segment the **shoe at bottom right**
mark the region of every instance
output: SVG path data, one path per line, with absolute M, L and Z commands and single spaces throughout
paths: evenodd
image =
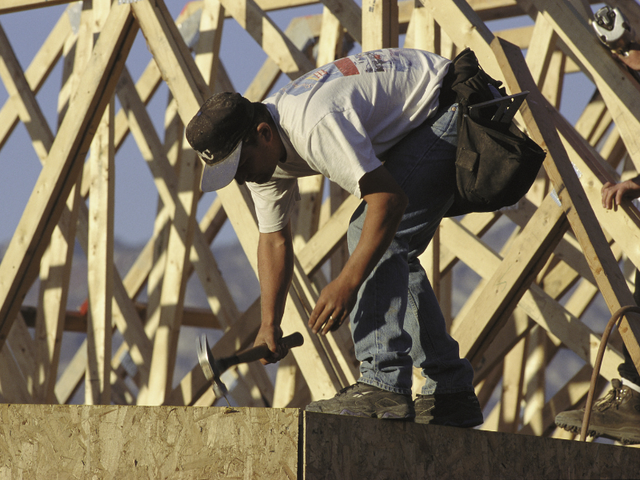
M 616 440 L 626 445 L 640 443 L 640 393 L 628 386 L 623 384 L 619 379 L 612 379 L 612 389 L 602 398 L 594 402 L 589 422 L 588 435 L 595 437 L 603 437 Z M 584 413 L 584 409 L 561 412 L 555 417 L 555 424 L 559 427 L 577 434 L 581 432 Z

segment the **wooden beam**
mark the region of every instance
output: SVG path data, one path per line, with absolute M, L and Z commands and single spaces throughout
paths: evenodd
M 538 285 L 530 284 L 518 303 L 518 307 L 524 311 L 529 317 L 563 342 L 584 360 L 592 364 L 595 360 L 599 343 L 599 337 L 561 305 L 546 294 Z M 465 229 L 455 221 L 451 220 L 441 225 L 441 235 L 444 243 L 450 245 L 461 245 L 456 254 L 477 273 L 487 280 L 487 285 L 496 278 L 500 278 L 499 272 L 501 268 L 513 264 L 507 261 L 508 254 L 513 251 L 526 233 L 522 232 L 510 247 L 507 255 L 500 262 L 500 257 L 469 233 L 464 234 Z M 481 328 L 466 319 L 476 316 L 481 323 L 483 317 L 477 314 L 483 310 L 475 310 L 480 302 L 490 304 L 495 294 L 488 295 L 492 290 L 485 286 L 482 294 L 478 295 L 472 307 L 464 310 L 470 312 L 459 322 L 452 334 L 460 343 L 461 354 L 473 359 L 474 364 L 495 363 L 495 361 L 488 362 L 487 358 L 491 357 L 499 350 L 495 348 L 493 353 L 484 354 L 490 346 L 487 339 L 477 353 L 471 355 L 467 354 L 469 342 L 473 342 L 482 333 Z M 610 378 L 616 374 L 616 368 L 622 359 L 620 352 L 609 344 L 603 363 L 603 375 Z M 498 338 L 501 323 L 507 320 L 496 321 L 495 329 L 488 338 Z M 508 277 L 503 276 L 498 285 L 500 289 L 508 287 Z M 517 330 L 524 332 L 527 326 L 517 326 Z M 537 225 L 535 219 L 531 219 L 530 226 Z M 473 249 L 469 248 L 473 244 Z
M 115 88 L 116 82 L 138 28 L 128 10 L 115 8 L 112 12 L 99 39 L 86 71 L 82 78 L 84 88 L 78 91 L 68 113 L 59 130 L 46 163 L 40 175 L 0 267 L 0 345 L 3 344 L 12 322 L 20 307 L 20 303 L 30 285 L 29 279 L 37 272 L 37 267 L 79 172 L 97 125 Z
M 333 14 L 329 8 L 325 6 L 323 9 L 322 18 L 321 29 L 318 42 L 318 52 L 316 62 L 316 66 L 321 66 L 329 63 L 342 56 L 342 44 L 344 39 L 343 28 L 338 17 Z
M 91 200 L 89 204 L 88 247 L 86 251 L 88 266 L 89 318 L 87 337 L 89 351 L 88 358 L 89 362 L 85 385 L 85 398 L 87 404 L 111 404 L 111 356 L 112 334 L 112 308 L 114 288 L 114 266 L 113 262 L 114 236 L 115 170 L 114 153 L 114 111 L 115 103 L 113 99 L 108 106 L 91 145 L 91 152 L 89 160 L 89 167 L 91 174 Z
M 71 28 L 68 14 L 63 14 L 60 18 L 35 56 L 24 74 L 27 86 L 21 84 L 15 86 L 21 95 L 31 92 L 37 94 L 60 57 L 63 49 L 64 44 L 71 33 Z M 16 103 L 19 99 L 11 95 L 0 111 L 0 149 L 4 145 L 17 123 L 20 113 Z M 21 82 L 20 75 L 16 75 L 15 69 L 11 74 L 11 82 Z M 13 63 L 14 54 L 3 55 L 4 61 Z
M 553 125 L 565 128 L 567 132 L 572 132 L 571 128 L 561 122 L 562 118 L 535 89 L 523 66 L 519 65 L 522 60 L 521 52 L 510 46 L 505 44 L 498 39 L 493 45 L 497 55 L 506 55 L 501 61 L 503 65 L 511 64 L 504 72 L 514 84 L 518 84 L 521 89 L 530 89 L 532 97 L 527 103 L 528 107 L 523 108 L 523 116 L 534 139 L 549 146 L 554 162 L 545 159 L 545 168 L 554 185 L 561 204 L 571 224 L 572 229 L 581 245 L 596 280 L 611 312 L 615 312 L 624 305 L 636 305 L 601 229 L 600 224 L 590 206 L 573 168 L 562 145 L 560 145 L 558 135 Z M 625 318 L 622 322 L 620 331 L 635 363 L 640 365 L 640 323 L 630 322 Z M 542 122 L 534 123 L 533 118 L 543 118 L 547 112 L 555 113 L 556 119 L 554 123 Z M 518 79 L 511 76 L 517 71 Z M 636 314 L 629 317 L 635 318 Z
M 187 266 L 196 223 L 195 217 L 200 170 L 200 162 L 194 151 L 189 151 L 181 158 L 180 172 L 176 189 L 180 194 L 171 228 L 167 250 L 168 255 L 163 280 L 160 309 L 156 310 L 158 327 L 154 337 L 154 344 L 148 380 L 143 378 L 138 400 L 139 404 L 160 405 L 171 388 L 181 319 L 187 279 L 185 268 Z M 179 52 L 183 43 L 176 35 L 177 30 L 166 9 L 160 2 L 154 8 L 144 2 L 140 10 L 146 10 L 147 17 L 141 27 L 152 51 L 156 52 L 168 46 L 169 52 Z M 179 69 L 183 67 L 179 62 L 180 54 L 166 57 L 172 64 L 170 69 Z M 140 11 L 135 13 L 140 19 Z
M 525 359 L 524 354 L 526 350 L 527 338 L 522 338 L 506 356 L 503 365 L 503 377 L 500 404 L 500 416 L 499 420 L 498 431 L 516 433 L 519 424 L 522 396 L 522 389 L 524 382 Z
M 269 57 L 273 59 L 283 72 L 293 79 L 313 69 L 314 66 L 303 53 L 299 51 L 277 26 L 253 0 L 220 0 L 225 8 L 248 33 L 252 35 L 254 39 L 262 48 Z
M 497 333 L 504 323 L 554 248 L 559 240 L 558 234 L 562 232 L 561 212 L 549 196 L 514 242 L 498 268 L 488 280 L 483 293 L 477 300 L 474 306 L 460 323 L 458 329 L 461 333 L 456 337 L 460 344 L 460 354 L 470 358 L 480 353 Z
M 398 46 L 399 27 L 398 20 L 398 4 L 396 0 L 366 0 L 363 2 L 362 15 L 362 51 L 368 51 L 383 48 L 392 48 Z
M 4 14 L 17 12 L 37 8 L 47 7 L 72 3 L 73 0 L 6 0 L 0 8 L 0 14 Z
M 362 11 L 360 6 L 353 0 L 322 0 L 323 5 L 337 18 L 347 31 L 358 43 L 362 43 Z
M 640 170 L 640 139 L 637 134 L 640 129 L 640 104 L 636 101 L 640 92 L 640 86 L 631 74 L 619 63 L 615 61 L 593 33 L 592 29 L 580 16 L 573 6 L 566 0 L 532 0 L 535 6 L 551 24 L 558 35 L 578 59 L 580 63 L 584 65 L 593 78 L 606 103 L 627 147 L 629 154 L 633 160 L 636 168 Z

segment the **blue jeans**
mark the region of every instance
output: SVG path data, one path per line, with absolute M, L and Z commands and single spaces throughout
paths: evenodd
M 361 378 L 357 381 L 397 393 L 412 394 L 412 365 L 420 368 L 426 381 L 421 394 L 452 393 L 472 390 L 473 371 L 469 361 L 460 358 L 458 344 L 448 334 L 443 316 L 430 283 L 418 259 L 430 242 L 442 218 L 452 204 L 455 185 L 456 117 L 457 104 L 439 110 L 436 115 L 423 123 L 384 155 L 385 165 L 408 197 L 409 203 L 393 241 L 360 289 L 356 306 L 351 314 L 350 321 L 356 356 L 360 363 Z M 351 219 L 347 235 L 349 249 L 352 253 L 359 240 L 367 210 L 366 202 L 362 202 Z

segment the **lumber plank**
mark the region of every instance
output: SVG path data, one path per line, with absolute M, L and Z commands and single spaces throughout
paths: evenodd
M 38 370 L 35 355 L 35 349 L 36 345 L 29 332 L 23 317 L 19 314 L 10 331 L 7 341 L 9 347 L 22 376 L 29 395 L 33 398 L 36 389 Z M 10 372 L 3 372 L 4 376 Z
M 313 65 L 300 50 L 298 50 L 288 38 L 253 0 L 221 0 L 222 5 L 253 38 L 262 48 L 269 57 L 273 59 L 283 72 L 289 76 L 292 80 L 313 69 Z
M 0 8 L 0 14 L 12 13 L 20 11 L 51 6 L 66 4 L 72 2 L 72 0 L 6 0 Z
M 526 57 L 526 61 L 536 85 L 541 89 L 547 75 L 558 37 L 553 28 L 542 15 L 538 15 L 535 21 L 530 44 Z
M 597 141 L 594 136 L 599 124 L 603 122 L 604 117 L 608 117 L 606 105 L 603 100 L 601 94 L 596 90 L 580 117 L 576 123 L 575 128 L 591 145 L 595 145 Z
M 88 360 L 88 353 L 85 339 L 80 347 L 76 351 L 72 358 L 56 383 L 54 391 L 58 403 L 63 404 L 68 403 L 75 393 L 84 377 Z
M 299 374 L 299 370 L 293 356 L 289 355 L 279 362 L 276 376 L 272 406 L 275 408 L 285 408 L 291 401 L 295 395 L 297 383 L 300 379 Z
M 143 380 L 138 398 L 138 404 L 160 405 L 171 389 L 179 332 L 182 320 L 182 311 L 187 280 L 185 269 L 188 264 L 190 250 L 196 225 L 197 195 L 201 167 L 200 162 L 193 151 L 186 151 L 181 158 L 177 189 L 180 194 L 171 226 L 167 249 L 167 258 L 162 285 L 160 308 L 154 312 L 158 317 L 148 381 Z M 171 27 L 175 28 L 173 21 L 167 22 L 167 16 L 162 5 L 158 3 L 155 8 L 147 8 L 148 17 L 141 28 L 147 39 L 151 50 L 155 52 L 169 44 L 170 51 L 177 51 L 181 48 L 176 44 L 176 37 L 170 33 L 166 33 L 163 37 L 160 32 L 169 32 Z M 180 69 L 179 56 L 168 56 L 169 68 Z
M 546 332 L 543 328 L 536 326 L 529 332 L 526 356 L 526 361 L 524 375 L 524 381 L 525 389 L 524 393 L 525 405 L 523 415 L 523 421 L 531 426 L 536 435 L 541 435 L 544 427 L 541 414 L 541 410 L 545 402 L 545 368 L 549 360 L 549 353 L 548 340 Z
M 454 39 L 456 44 L 459 48 L 472 47 L 483 69 L 493 77 L 500 80 L 503 78 L 500 68 L 493 53 L 489 47 L 494 38 L 493 34 L 483 22 L 478 15 L 465 0 L 448 0 L 444 1 L 430 0 L 419 0 L 439 25 L 449 38 Z
M 368 51 L 383 48 L 392 48 L 398 46 L 399 27 L 398 22 L 398 3 L 394 0 L 366 0 L 363 2 L 362 15 L 362 47 L 363 51 Z
M 219 63 L 219 53 L 222 37 L 225 11 L 219 0 L 204 0 L 200 21 L 199 29 L 200 35 L 194 49 L 195 53 L 195 60 L 196 64 L 205 77 L 205 81 L 212 87 L 217 76 L 217 71 Z
M 559 241 L 558 234 L 562 232 L 562 212 L 551 198 L 547 197 L 543 203 L 513 243 L 509 251 L 487 282 L 482 294 L 477 300 L 466 316 L 461 320 L 458 329 L 461 335 L 455 336 L 459 341 L 461 355 L 471 357 L 478 355 L 502 326 L 524 292 L 529 286 Z
M 39 294 L 40 316 L 36 338 L 38 348 L 34 349 L 41 365 L 32 392 L 36 398 L 42 399 L 50 398 L 53 391 L 53 384 L 50 380 L 57 363 L 62 325 L 60 321 L 64 315 L 70 270 L 70 254 L 73 250 L 73 242 L 70 250 L 66 238 L 73 238 L 75 229 L 75 217 L 65 210 L 52 235 L 53 247 L 49 249 L 49 257 L 41 267 L 43 271 Z M 10 99 L 2 110 L 3 115 L 21 119 L 26 125 L 39 159 L 44 162 L 53 142 L 53 135 L 30 88 L 39 89 L 52 67 L 52 63 L 59 58 L 62 46 L 69 31 L 69 21 L 58 22 L 24 75 L 3 30 L 0 29 L 0 41 L 3 52 L 0 72 L 11 95 Z M 49 322 L 49 335 L 43 327 L 45 320 Z M 52 35 L 61 35 L 63 40 L 55 39 Z M 67 210 L 72 209 L 73 199 L 67 206 Z M 7 122 L 15 124 L 14 120 L 7 118 Z M 72 192 L 70 199 L 76 198 Z
M 500 414 L 498 426 L 498 431 L 509 432 L 515 433 L 517 431 L 520 415 L 522 396 L 522 391 L 524 383 L 524 375 L 525 361 L 524 354 L 526 349 L 527 339 L 523 337 L 507 354 L 503 363 L 503 377 L 500 404 Z M 513 315 L 518 315 L 515 311 Z
M 558 122 L 561 139 L 569 155 L 571 161 L 580 173 L 579 179 L 588 200 L 598 221 L 603 227 L 623 249 L 636 265 L 640 265 L 640 213 L 631 202 L 626 201 L 624 205 L 613 211 L 602 208 L 601 189 L 605 182 L 609 181 L 614 182 L 618 180 L 618 175 L 583 138 L 571 129 L 566 121 L 559 115 L 554 115 Z
M 114 286 L 114 266 L 113 262 L 114 236 L 115 169 L 113 142 L 113 124 L 115 103 L 113 99 L 107 107 L 102 120 L 99 125 L 91 145 L 91 153 L 88 160 L 91 180 L 91 200 L 89 206 L 88 241 L 87 258 L 88 266 L 89 320 L 87 328 L 88 352 L 88 373 L 85 377 L 85 400 L 87 404 L 111 404 L 111 356 L 112 334 L 112 310 Z
M 133 361 L 138 369 L 144 372 L 148 371 L 151 352 L 151 343 L 143 328 L 143 323 L 133 302 L 130 293 L 125 286 L 117 270 L 113 269 L 113 299 L 112 314 L 113 322 L 121 333 L 128 346 Z M 83 250 L 87 253 L 89 244 L 88 233 L 88 209 L 81 201 L 78 210 L 78 228 L 75 236 Z
M 541 89 L 541 93 L 548 99 L 549 103 L 556 107 L 558 110 L 560 107 L 563 84 L 565 76 L 566 56 L 562 51 L 556 51 L 552 54 L 548 72 Z
M 335 214 L 342 204 L 349 196 L 348 192 L 347 192 L 338 185 L 332 182 L 329 188 L 329 198 L 325 201 L 327 213 L 327 220 L 321 221 L 322 227 L 331 215 Z M 330 258 L 330 279 L 332 280 L 338 277 L 348 259 L 349 253 L 346 241 L 342 240 L 336 250 L 334 250 Z
M 136 97 L 136 96 L 129 86 L 129 91 L 123 91 L 122 95 L 127 95 L 123 98 L 131 114 L 137 115 L 136 120 L 143 126 L 137 132 L 137 142 L 141 145 L 146 145 L 144 151 L 149 151 L 148 160 L 156 181 L 156 185 L 166 207 L 175 210 L 175 206 L 179 204 L 177 193 L 176 177 L 165 156 L 160 146 L 160 142 L 152 129 L 152 125 L 148 115 Z M 206 260 L 210 260 L 203 268 L 211 266 L 213 258 L 210 252 L 206 255 L 201 254 L 208 250 L 208 243 L 202 241 L 201 234 L 196 231 L 196 246 L 200 251 L 200 260 L 199 265 Z M 209 269 L 211 273 L 202 274 L 201 277 L 208 275 L 210 282 L 213 272 L 217 272 L 217 266 L 213 269 Z M 148 35 L 158 35 L 158 33 L 148 33 Z M 174 216 L 176 212 L 172 211 L 170 217 Z M 225 309 L 221 314 L 225 316 Z M 164 49 L 160 45 L 158 49 Z M 216 283 L 221 284 L 221 280 Z
M 530 91 L 532 96 L 521 111 L 526 124 L 533 138 L 550 149 L 551 155 L 545 162 L 545 168 L 554 185 L 559 199 L 574 232 L 580 243 L 605 300 L 610 310 L 615 311 L 624 305 L 633 305 L 633 299 L 608 245 L 593 211 L 585 198 L 585 194 L 561 144 L 554 126 L 560 122 L 535 122 L 534 118 L 544 118 L 544 112 L 557 112 L 537 90 L 523 63 L 521 51 L 498 39 L 491 45 L 498 57 L 503 57 L 500 61 L 505 68 L 503 72 L 508 78 L 508 83 Z M 628 322 L 624 317 L 620 331 L 634 360 L 640 362 L 640 346 L 637 339 L 640 335 L 640 324 Z
M 595 284 L 595 280 L 593 275 L 581 249 L 579 242 L 570 233 L 565 233 L 554 251 L 554 258 L 561 260 L 578 272 L 580 276 Z M 535 206 L 526 198 L 520 201 L 517 209 L 511 209 L 505 210 L 504 214 L 510 218 L 513 222 L 521 227 L 524 227 L 535 211 Z
M 293 235 L 294 249 L 300 250 L 318 229 L 320 212 L 324 182 L 324 177 L 321 175 L 315 175 L 298 179 L 298 186 L 301 198 L 297 205 L 297 214 L 292 221 L 293 228 L 292 237 Z
M 163 209 L 167 209 L 168 218 L 174 219 L 176 211 L 180 209 L 175 172 L 171 166 L 150 118 L 135 90 L 129 75 L 124 71 L 118 96 L 129 119 L 130 128 L 137 143 L 150 169 L 163 204 Z M 207 240 L 200 229 L 196 228 L 194 232 L 193 248 L 190 253 L 191 265 L 194 265 L 207 295 L 208 301 L 213 311 L 221 320 L 225 324 L 230 324 L 238 317 L 237 309 L 219 272 L 217 265 L 209 248 L 213 235 Z M 157 225 L 164 225 L 167 219 L 164 215 L 157 215 Z M 150 283 L 149 294 L 155 294 L 158 290 Z M 182 152 L 182 145 L 176 152 Z M 181 133 L 177 140 L 182 141 Z
M 544 427 L 544 431 L 548 431 L 550 426 L 555 427 L 554 419 L 557 414 L 561 412 L 578 406 L 578 404 L 585 400 L 588 391 L 592 369 L 586 364 L 546 403 L 541 412 L 542 421 L 540 422 Z M 527 422 L 517 431 L 521 434 L 535 435 L 534 426 Z
M 213 329 L 220 329 L 224 328 L 220 323 L 215 315 L 207 308 L 198 308 L 188 307 L 184 309 L 183 324 L 184 326 Z M 86 312 L 82 312 L 77 310 L 68 310 L 64 318 L 63 324 L 65 332 L 86 332 Z M 29 328 L 35 328 L 36 322 L 36 314 L 37 308 L 30 306 L 22 306 L 20 313 Z M 138 320 L 141 324 L 140 318 L 145 318 L 146 308 L 146 304 L 129 302 L 134 306 Z
M 261 101 L 265 99 L 282 73 L 281 69 L 275 61 L 271 58 L 267 57 L 253 80 L 244 93 L 245 97 L 252 101 Z M 285 30 L 285 34 L 301 52 L 309 52 L 314 43 L 317 27 L 318 22 L 313 20 L 319 16 L 293 18 Z
M 532 320 L 557 337 L 584 360 L 592 364 L 595 360 L 600 338 L 575 316 L 555 301 L 537 285 L 531 284 L 517 304 Z M 463 233 L 465 229 L 454 221 L 441 225 L 441 234 L 445 243 L 450 245 L 455 244 L 465 245 L 457 254 L 480 275 L 490 282 L 489 277 L 498 278 L 496 274 L 505 263 L 506 255 L 500 263 L 500 258 L 471 234 L 455 238 L 451 237 L 453 229 L 458 229 L 458 233 Z M 479 328 L 464 317 L 458 324 L 452 335 L 459 341 L 461 354 L 469 358 L 480 359 L 489 348 L 484 348 L 474 355 L 466 355 L 467 335 L 473 339 L 477 333 L 468 329 Z M 622 357 L 618 350 L 608 345 L 602 369 L 603 375 L 608 378 L 615 376 Z M 473 318 L 472 312 L 479 312 L 473 308 L 468 309 L 468 318 Z M 484 294 L 477 296 L 474 305 L 483 300 Z M 472 251 L 467 246 L 476 244 Z M 514 250 L 515 245 L 511 245 L 510 251 Z M 517 328 L 523 330 L 527 328 L 522 326 Z M 486 285 L 482 291 L 488 290 Z M 474 359 L 474 364 L 479 361 Z
M 29 403 L 33 400 L 29 391 L 26 380 L 23 376 L 19 367 L 9 348 L 2 348 L 0 351 L 0 367 L 3 373 L 0 376 L 0 392 L 4 402 L 19 403 Z
M 310 286 L 308 278 L 304 273 L 298 260 L 294 257 L 294 273 L 291 290 L 288 295 L 281 326 L 287 331 L 300 331 L 306 344 L 310 346 L 305 352 L 302 348 L 294 349 L 292 352 L 307 382 L 313 399 L 318 399 L 332 397 L 339 390 L 355 382 L 356 378 L 352 365 L 344 359 L 344 353 L 339 350 L 332 350 L 337 345 L 331 334 L 324 337 L 317 335 L 312 335 L 305 323 L 318 297 Z
M 29 85 L 6 35 L 0 25 L 0 75 L 10 98 L 13 98 L 18 112 L 18 117 L 25 126 L 31 138 L 35 152 L 41 160 L 45 159 L 53 140 L 49 128 L 42 129 L 41 126 L 47 122 Z
M 49 156 L 26 207 L 15 234 L 10 243 L 0 268 L 0 344 L 3 344 L 12 322 L 20 307 L 20 301 L 24 296 L 30 284 L 28 280 L 34 273 L 76 178 L 96 126 L 99 121 L 114 88 L 137 29 L 129 12 L 122 9 L 114 9 L 105 25 L 104 34 L 100 36 L 88 66 L 82 77 L 84 89 L 78 91 L 53 143 Z
M 74 238 L 77 213 L 74 203 L 79 201 L 79 184 L 72 189 L 67 205 L 70 207 L 69 224 L 56 227 L 52 235 L 50 249 L 41 262 L 41 273 L 37 320 L 35 324 L 35 353 L 38 363 L 38 374 L 34 396 L 42 403 L 52 403 L 54 399 L 54 388 L 61 350 L 62 335 L 65 324 L 65 314 L 71 269 L 74 242 L 67 242 L 66 238 Z M 70 233 L 70 237 L 65 236 Z
M 640 92 L 640 86 L 626 68 L 617 63 L 600 43 L 589 26 L 570 3 L 565 0 L 558 1 L 538 0 L 532 0 L 535 6 L 551 24 L 558 35 L 592 76 L 598 89 L 601 93 L 618 128 L 637 169 L 640 169 L 640 140 L 637 133 L 640 128 L 640 106 L 636 100 Z
M 87 329 L 88 363 L 85 378 L 85 404 L 111 404 L 112 305 L 113 301 L 114 279 L 113 251 L 114 243 L 115 166 L 113 145 L 114 135 L 113 124 L 115 103 L 112 94 L 110 100 L 98 125 L 91 144 L 87 170 L 89 178 L 91 198 L 89 205 L 87 249 L 89 310 Z M 109 3 L 104 0 L 93 1 L 91 10 L 83 10 L 81 17 L 81 30 L 78 41 L 86 47 L 88 53 L 94 42 L 94 35 L 99 33 L 109 12 Z M 84 61 L 76 61 L 74 68 L 83 69 L 86 65 Z
M 440 54 L 441 50 L 440 46 L 441 32 L 440 27 L 422 4 L 417 3 L 412 11 L 407 29 L 404 46 L 406 48 L 416 48 Z M 402 24 L 402 15 L 400 15 L 400 21 Z
M 363 39 L 362 30 L 362 24 L 363 24 L 361 7 L 354 0 L 322 0 L 323 5 L 331 11 L 344 27 L 347 31 L 358 43 L 362 44 Z
M 349 196 L 340 206 L 336 211 L 306 244 L 303 249 L 298 253 L 302 266 L 303 271 L 308 275 L 312 275 L 332 254 L 340 245 L 345 239 L 348 226 L 348 221 L 356 208 L 360 201 L 355 197 Z
M 323 9 L 321 27 L 318 43 L 318 52 L 316 62 L 316 66 L 321 66 L 329 63 L 342 56 L 341 53 L 344 36 L 343 29 L 338 18 L 333 14 L 329 8 L 325 6 Z
M 24 76 L 28 85 L 28 90 L 37 94 L 62 54 L 64 44 L 71 33 L 71 27 L 66 12 L 59 19 L 25 71 Z M 19 118 L 18 108 L 15 97 L 9 97 L 0 110 L 0 149 L 4 145 L 15 127 Z
M 526 336 L 534 324 L 526 315 L 516 314 L 517 309 L 502 329 L 491 343 L 482 356 L 476 358 L 472 364 L 474 369 L 474 383 L 478 384 L 484 380 L 505 358 L 509 351 L 511 351 L 520 340 Z

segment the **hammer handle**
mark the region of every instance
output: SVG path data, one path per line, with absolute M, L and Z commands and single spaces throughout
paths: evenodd
M 267 345 L 263 344 L 249 349 L 234 356 L 233 359 L 226 368 L 231 366 L 256 361 L 264 358 L 271 353 Z M 304 342 L 304 338 L 298 331 L 288 336 L 282 338 L 278 343 L 289 349 L 294 347 L 301 346 Z

